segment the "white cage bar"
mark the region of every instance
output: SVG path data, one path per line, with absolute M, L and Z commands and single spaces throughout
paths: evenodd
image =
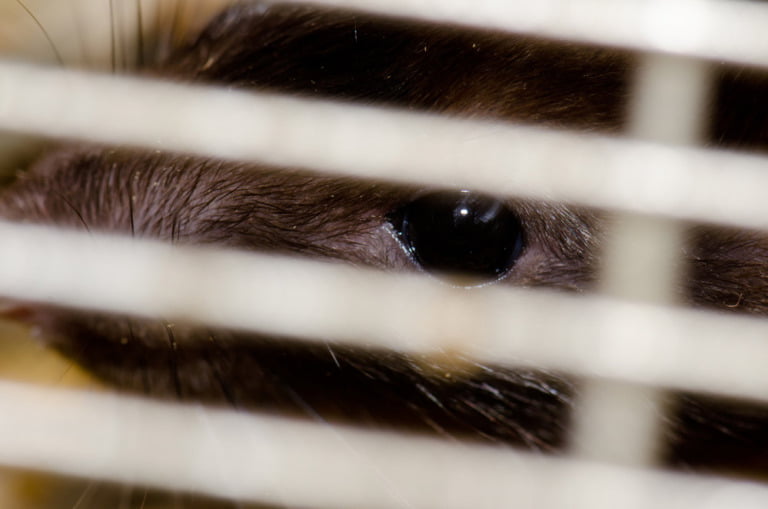
M 579 374 L 768 401 L 768 374 L 766 370 L 768 323 L 764 319 L 616 300 L 606 297 L 573 295 L 509 288 L 469 292 L 414 275 L 393 275 L 318 262 L 245 253 L 175 247 L 161 243 L 0 223 L 0 293 L 27 299 L 102 310 L 195 321 L 325 341 L 329 337 L 350 344 L 428 354 L 456 348 L 477 360 L 529 366 L 538 365 Z M 451 330 L 454 340 L 447 344 L 442 331 Z M 723 338 L 728 337 L 728 348 L 723 348 Z
M 660 440 L 663 435 L 666 394 L 658 388 L 593 379 L 586 382 L 581 389 L 575 409 L 572 445 L 577 454 L 590 458 L 628 464 L 653 465 L 658 461 Z M 684 246 L 684 226 L 672 219 L 625 214 L 614 215 L 601 260 L 600 284 L 602 291 L 613 297 L 667 304 L 674 304 L 683 266 L 678 257 Z M 641 59 L 635 72 L 633 95 L 630 105 L 628 133 L 632 137 L 683 146 L 701 142 L 702 125 L 710 98 L 714 72 L 708 63 L 687 58 L 648 54 Z
M 367 508 L 406 507 L 415 509 L 496 508 L 508 501 L 521 508 L 654 508 L 759 509 L 768 504 L 768 487 L 760 484 L 615 467 L 581 461 L 548 458 L 504 448 L 455 444 L 435 440 L 382 433 L 190 406 L 161 404 L 125 397 L 36 388 L 0 382 L 0 462 L 120 481 L 193 491 L 239 499 L 249 499 L 306 507 Z M 640 499 L 629 498 L 628 493 L 642 493 Z
M 2 382 L 0 391 L 0 462 L 125 482 L 185 490 L 245 500 L 251 499 L 301 507 L 449 509 L 506 507 L 509 502 L 520 508 L 647 508 L 760 509 L 768 503 L 768 487 L 760 484 L 616 467 L 581 461 L 549 458 L 498 447 L 464 445 L 423 438 L 409 437 L 191 406 L 162 404 L 125 397 L 37 388 Z
M 666 215 L 670 217 L 768 229 L 768 205 L 763 192 L 768 186 L 763 157 L 712 150 L 677 148 L 657 144 L 605 138 L 496 123 L 449 119 L 428 115 L 199 87 L 192 87 L 6 63 L 0 64 L 0 127 L 53 136 L 144 147 L 326 171 L 341 174 L 452 187 L 466 187 L 522 197 L 566 201 L 623 211 Z

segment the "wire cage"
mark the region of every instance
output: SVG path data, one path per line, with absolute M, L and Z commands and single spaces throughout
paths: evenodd
M 761 403 L 768 402 L 766 323 L 761 319 L 677 307 L 674 296 L 684 220 L 762 230 L 768 228 L 768 175 L 762 155 L 702 147 L 701 128 L 714 78 L 714 62 L 728 62 L 759 70 L 768 66 L 768 7 L 758 2 L 698 0 L 578 0 L 501 1 L 325 0 L 316 3 L 376 13 L 631 50 L 638 58 L 626 136 L 621 138 L 303 98 L 247 93 L 35 63 L 17 57 L 0 59 L 0 129 L 27 135 L 86 140 L 311 169 L 320 172 L 438 186 L 450 181 L 471 189 L 530 199 L 558 200 L 612 211 L 615 222 L 601 265 L 601 291 L 591 296 L 491 287 L 465 292 L 413 274 L 385 274 L 315 261 L 222 250 L 202 250 L 116 236 L 79 233 L 5 222 L 0 223 L 0 294 L 7 297 L 144 316 L 170 316 L 214 325 L 421 354 L 453 348 L 470 357 L 515 367 L 545 367 L 587 379 L 578 397 L 569 451 L 552 457 L 498 447 L 286 419 L 273 416 L 140 399 L 107 392 L 44 387 L 8 378 L 0 381 L 0 463 L 9 467 L 292 507 L 572 507 L 766 507 L 768 488 L 758 481 L 672 472 L 656 468 L 659 429 L 664 419 L 663 392 L 684 390 Z M 68 7 L 30 4 L 62 54 L 79 46 L 58 34 L 43 12 Z M 101 41 L 114 37 L 115 26 L 101 22 Z M 12 24 L 7 24 L 5 43 L 16 54 Z M 108 66 L 115 47 L 92 60 Z M 37 40 L 35 52 L 45 55 L 47 42 Z M 383 310 L 398 309 L 396 324 Z

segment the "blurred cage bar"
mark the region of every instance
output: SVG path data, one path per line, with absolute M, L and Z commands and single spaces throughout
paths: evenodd
M 640 52 L 627 140 L 317 101 L 190 87 L 0 61 L 0 128 L 44 136 L 64 136 L 419 183 L 464 186 L 531 198 L 567 201 L 615 210 L 615 222 L 604 262 L 601 295 L 579 297 L 511 289 L 463 292 L 411 275 L 390 275 L 286 258 L 167 246 L 156 243 L 0 223 L 0 294 L 102 310 L 196 319 L 210 324 L 341 341 L 427 354 L 447 347 L 495 363 L 557 369 L 589 379 L 580 397 L 571 453 L 558 458 L 492 448 L 189 406 L 0 382 L 0 464 L 291 506 L 340 508 L 581 507 L 768 507 L 768 486 L 757 483 L 653 470 L 663 390 L 680 389 L 768 402 L 768 322 L 754 318 L 717 315 L 675 307 L 673 296 L 681 238 L 679 221 L 689 219 L 764 229 L 768 227 L 768 160 L 755 156 L 696 148 L 712 79 L 711 60 L 768 68 L 768 6 L 753 2 L 691 0 L 605 1 L 331 0 L 318 3 L 632 49 Z

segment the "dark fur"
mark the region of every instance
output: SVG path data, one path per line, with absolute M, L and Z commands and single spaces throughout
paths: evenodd
M 212 22 L 199 37 L 178 50 L 163 65 L 145 72 L 177 80 L 221 84 L 245 89 L 272 90 L 462 115 L 542 123 L 550 126 L 616 133 L 622 129 L 633 59 L 626 53 L 309 8 L 234 6 Z M 553 373 L 513 371 L 495 366 L 450 373 L 398 354 L 333 347 L 334 357 L 327 348 L 263 338 L 258 342 L 234 332 L 29 306 L 32 319 L 45 327 L 50 343 L 109 382 L 147 394 L 257 408 L 383 427 L 400 427 L 524 445 L 538 450 L 555 450 L 565 446 L 570 410 L 579 382 Z M 1 217 L 158 238 L 180 243 L 224 245 L 247 249 L 294 253 L 395 270 L 417 270 L 391 233 L 385 216 L 425 190 L 388 184 L 313 175 L 297 169 L 274 169 L 174 155 L 75 145 L 63 147 L 47 155 L 0 198 Z M 753 472 L 768 470 L 768 409 L 680 394 L 668 427 L 666 461 L 670 464 Z M 524 224 L 526 240 L 523 256 L 502 283 L 586 291 L 593 286 L 603 222 L 601 213 L 559 205 L 510 201 Z M 690 274 L 681 296 L 693 305 L 764 314 L 768 311 L 765 273 L 768 242 L 762 234 L 695 226 L 687 249 Z M 765 148 L 768 122 L 765 78 L 724 69 L 709 131 L 715 144 Z M 202 336 L 209 341 L 191 341 L 190 336 Z

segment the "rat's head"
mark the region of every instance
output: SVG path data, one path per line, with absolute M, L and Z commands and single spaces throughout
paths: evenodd
M 64 144 L 42 157 L 0 197 L 0 216 L 7 219 L 151 238 L 179 244 L 209 245 L 307 256 L 394 271 L 423 271 L 453 284 L 484 285 L 540 286 L 578 292 L 593 290 L 607 215 L 575 206 L 494 196 L 464 189 L 435 189 L 312 173 L 300 168 L 285 168 L 84 144 Z M 220 85 L 245 90 L 281 92 L 458 116 L 520 122 L 617 135 L 624 129 L 634 59 L 627 53 L 470 30 L 307 7 L 250 4 L 228 7 L 191 41 L 182 45 L 145 74 L 183 82 Z M 480 364 L 450 376 L 401 354 L 344 347 L 326 347 L 203 327 L 30 305 L 28 317 L 43 327 L 47 341 L 109 382 L 150 394 L 296 412 L 387 425 L 400 425 L 551 449 L 564 444 L 575 381 L 549 372 L 513 370 Z M 680 289 L 681 298 L 692 304 L 762 313 L 768 311 L 765 277 L 768 239 L 755 233 L 700 226 L 690 228 L 687 279 Z M 714 141 L 758 146 L 766 143 L 762 105 L 743 117 L 722 103 L 747 103 L 742 92 L 763 90 L 762 80 L 723 70 L 708 133 Z M 704 431 L 694 438 L 701 443 L 713 438 Z

